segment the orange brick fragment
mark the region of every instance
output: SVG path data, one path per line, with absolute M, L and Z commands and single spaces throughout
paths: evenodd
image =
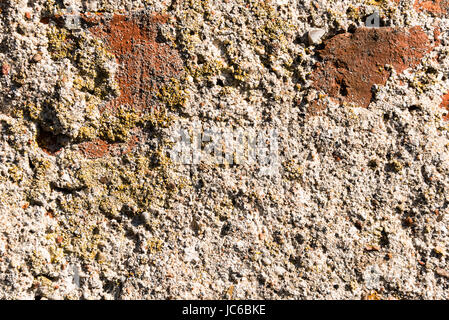
M 405 69 L 417 66 L 423 57 L 433 49 L 433 45 L 427 36 L 419 26 L 408 29 L 396 29 L 384 27 L 386 28 L 359 28 L 353 33 L 338 34 L 324 43 L 324 48 L 318 52 L 323 61 L 320 64 L 312 76 L 313 86 L 318 90 L 323 90 L 330 96 L 343 102 L 353 102 L 365 107 L 369 105 L 372 98 L 372 88 L 374 84 L 384 85 L 389 77 L 391 72 L 384 67 L 390 64 L 398 73 L 402 73 Z

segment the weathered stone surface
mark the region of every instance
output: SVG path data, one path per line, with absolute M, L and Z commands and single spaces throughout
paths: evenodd
M 448 112 L 448 113 L 445 117 L 444 116 L 445 120 L 449 121 L 449 97 L 449 93 L 448 93 L 442 97 L 443 99 L 442 103 L 441 103 L 440 107 L 446 109 Z
M 168 23 L 169 16 L 161 14 L 132 14 L 124 15 L 116 14 L 111 17 L 105 18 L 86 18 L 87 23 L 96 24 L 88 30 L 107 44 L 107 50 L 117 58 L 119 68 L 116 78 L 121 91 L 117 98 L 107 103 L 106 107 L 114 114 L 116 109 L 121 106 L 127 106 L 139 114 L 145 112 L 152 112 L 159 107 L 156 97 L 159 92 L 170 80 L 179 78 L 183 71 L 181 59 L 177 50 L 167 44 L 157 41 L 159 25 Z M 99 139 L 95 141 L 83 143 L 80 147 L 84 155 L 91 158 L 98 158 L 107 155 L 114 147 L 109 147 L 107 141 Z M 127 153 L 136 146 L 136 131 L 130 138 L 122 154 Z
M 449 190 L 449 83 L 449 25 L 446 1 L 264 0 L 191 1 L 117 0 L 88 1 L 2 0 L 0 10 L 0 299 L 444 299 L 448 298 Z M 310 44 L 307 32 L 316 29 L 327 30 L 320 44 Z M 367 17 L 378 11 L 382 28 L 364 29 Z M 234 150 L 219 134 L 232 134 L 240 148 Z M 81 11 L 78 17 L 68 6 L 70 2 Z
M 431 13 L 437 16 L 444 17 L 448 15 L 449 15 L 449 1 L 447 0 L 415 0 L 415 4 L 414 5 L 415 9 L 419 12 L 423 11 Z

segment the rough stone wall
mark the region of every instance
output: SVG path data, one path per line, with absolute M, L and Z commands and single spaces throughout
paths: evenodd
M 0 9 L 0 299 L 446 299 L 449 293 L 449 153 L 449 1 L 395 0 L 232 0 L 222 1 L 200 0 L 90 0 L 3 0 Z M 253 133 L 277 129 L 279 167 L 268 175 L 260 162 L 218 163 L 206 151 L 198 164 L 175 162 L 170 153 L 178 126 L 190 127 L 197 122 L 205 128 L 219 127 Z M 376 11 L 379 15 L 379 27 L 365 28 L 365 22 Z M 79 8 L 76 16 L 69 9 Z

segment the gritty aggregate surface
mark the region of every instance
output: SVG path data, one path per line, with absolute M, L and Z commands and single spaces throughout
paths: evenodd
M 393 0 L 245 0 L 137 0 L 64 1 L 60 0 L 4 0 L 0 4 L 0 299 L 447 299 L 449 292 L 449 1 Z M 260 162 L 218 163 L 206 153 L 198 164 L 181 164 L 168 154 L 178 127 L 189 127 L 196 123 L 205 128 L 219 127 L 255 133 L 276 129 L 279 165 L 269 174 Z M 378 11 L 380 27 L 365 28 L 366 18 Z M 79 13 L 73 20 L 69 8 L 78 8 Z

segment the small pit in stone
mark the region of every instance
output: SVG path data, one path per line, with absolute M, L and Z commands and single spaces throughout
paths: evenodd
M 39 127 L 37 133 L 36 142 L 41 149 L 45 152 L 50 155 L 55 155 L 70 142 L 70 138 L 64 135 L 56 135 L 50 132 L 44 130 L 43 128 Z

